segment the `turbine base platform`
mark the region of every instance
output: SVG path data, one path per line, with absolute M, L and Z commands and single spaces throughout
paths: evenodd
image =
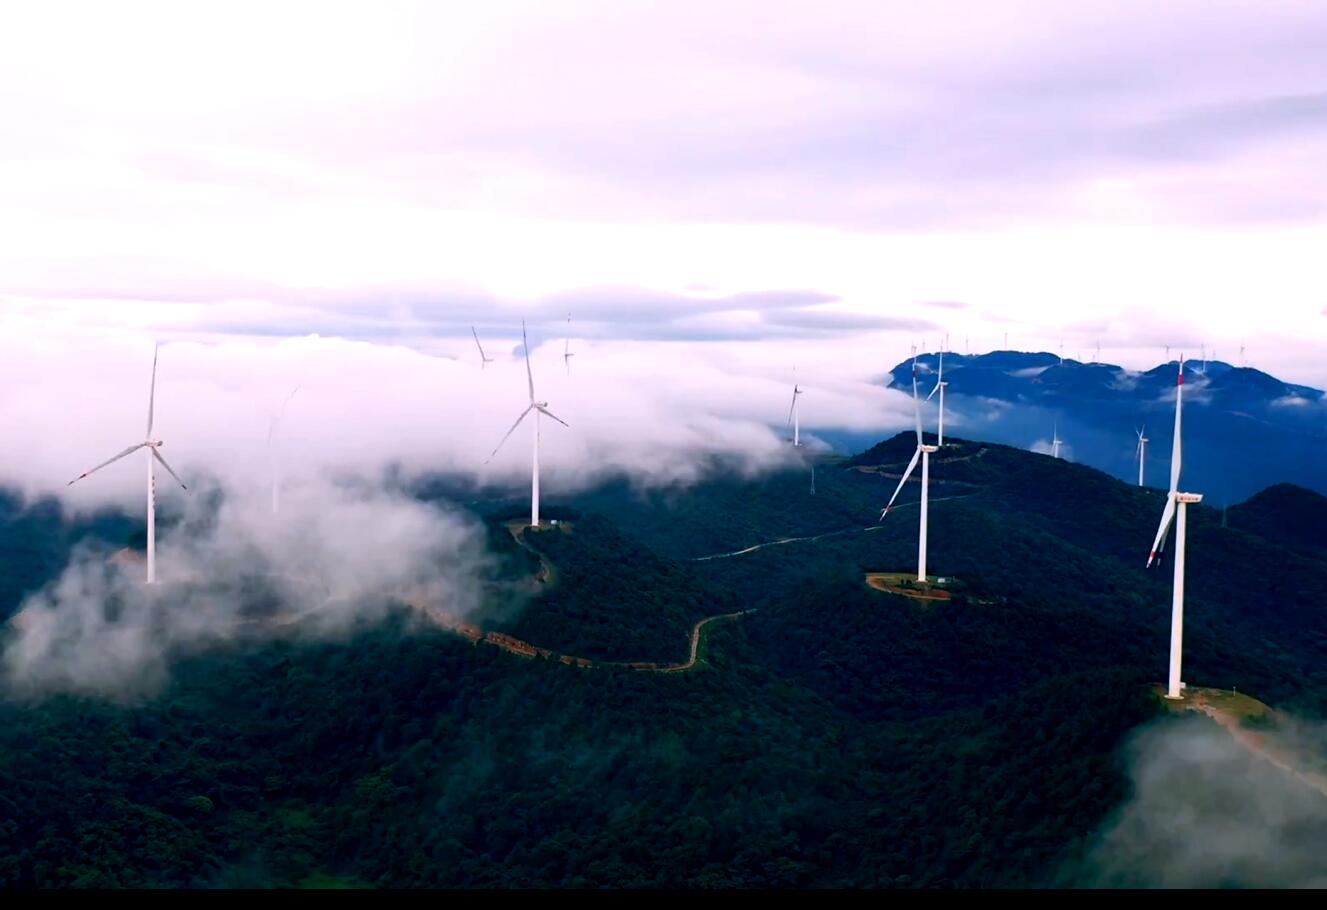
M 908 597 L 926 604 L 933 604 L 949 601 L 952 597 L 951 587 L 955 582 L 955 578 L 944 576 L 927 576 L 927 582 L 919 582 L 915 572 L 906 573 L 866 573 L 864 580 L 868 587 L 878 591 Z

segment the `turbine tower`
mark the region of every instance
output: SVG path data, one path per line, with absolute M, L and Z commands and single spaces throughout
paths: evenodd
M 111 464 L 141 449 L 147 449 L 147 546 L 146 550 L 147 584 L 154 584 L 156 580 L 155 569 L 155 464 L 159 463 L 187 492 L 187 487 L 160 454 L 159 449 L 164 443 L 160 440 L 152 440 L 154 413 L 155 379 L 159 343 L 154 350 L 154 355 L 145 441 L 130 446 L 118 454 L 85 472 L 69 482 L 68 486 Z
M 301 388 L 298 384 L 283 402 L 280 409 L 276 415 L 270 418 L 269 425 L 269 431 L 267 441 L 271 474 L 271 493 L 272 513 L 277 514 L 279 507 L 279 490 L 280 478 L 278 453 L 274 444 L 275 431 L 284 415 L 285 410 L 290 401 Z
M 795 383 L 788 421 L 788 425 L 791 425 L 793 429 L 793 443 L 794 447 L 800 447 L 799 420 L 798 397 L 803 393 L 795 379 Z
M 922 465 L 919 536 L 918 551 L 918 581 L 924 584 L 927 580 L 926 570 L 929 492 L 929 455 L 937 451 L 938 447 L 924 444 L 917 386 L 916 351 L 914 347 L 912 381 L 917 444 L 916 449 L 893 495 L 881 514 L 880 521 L 888 514 L 898 496 L 920 459 Z
M 539 415 L 543 414 L 565 426 L 570 426 L 547 409 L 548 402 L 536 400 L 535 391 L 529 359 L 528 344 L 524 322 L 522 322 L 522 333 L 529 392 L 529 403 L 526 409 L 521 413 L 484 464 L 488 464 L 520 424 L 532 411 L 535 415 L 533 431 L 532 470 L 531 527 L 539 527 L 539 497 L 540 491 L 539 478 L 539 444 L 540 440 L 539 425 Z
M 1144 427 L 1136 431 L 1138 439 L 1138 444 L 1136 450 L 1139 470 L 1138 475 L 1138 486 L 1142 488 L 1145 484 L 1145 459 L 1146 447 L 1149 440 L 1144 434 L 1145 430 L 1145 424 Z
M 937 447 L 943 447 L 944 411 L 944 397 L 947 384 L 943 379 L 943 358 L 944 350 L 939 353 L 939 368 L 937 381 L 935 386 L 925 399 L 928 401 L 939 392 Z
M 1182 397 L 1184 358 L 1181 354 L 1177 384 L 1176 405 L 1169 491 L 1159 528 L 1146 566 L 1151 567 L 1163 550 L 1172 521 L 1176 530 L 1172 611 L 1171 641 L 1167 698 L 1174 699 L 1181 698 L 1182 683 L 1180 679 L 1182 656 L 1184 581 L 1187 505 L 1201 502 L 1202 495 L 1179 492 L 1182 458 Z
M 477 333 L 472 325 L 472 332 L 481 356 L 481 371 L 488 362 L 492 362 L 492 358 L 487 357 L 478 338 Z
M 569 351 L 570 329 L 570 314 L 567 315 L 567 333 L 565 337 L 564 352 L 564 363 L 568 377 L 570 370 L 570 358 L 575 354 Z
M 1060 458 L 1060 449 L 1063 441 L 1058 438 L 1058 424 L 1057 420 L 1054 424 L 1052 447 L 1052 457 L 1058 459 Z

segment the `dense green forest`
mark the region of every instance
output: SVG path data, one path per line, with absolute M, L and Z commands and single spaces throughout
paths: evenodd
M 697 618 L 742 610 L 756 612 L 708 628 L 695 671 L 669 674 L 525 659 L 416 622 L 403 608 L 379 625 L 334 639 L 232 642 L 176 661 L 164 690 L 132 702 L 71 695 L 0 700 L 0 883 L 9 886 L 920 886 L 924 887 L 1155 883 L 1146 873 L 1099 869 L 1090 858 L 1099 830 L 1130 797 L 1130 764 L 1122 746 L 1136 730 L 1171 727 L 1148 685 L 1164 675 L 1169 628 L 1170 566 L 1143 568 L 1163 499 L 1080 466 L 999 446 L 954 440 L 932 463 L 931 572 L 959 578 L 952 601 L 931 605 L 866 587 L 862 573 L 916 567 L 916 483 L 884 522 L 876 521 L 915 442 L 904 433 L 849 461 L 820 461 L 812 495 L 809 466 L 750 479 L 723 472 L 687 489 L 641 491 L 622 481 L 559 500 L 547 513 L 563 525 L 514 538 L 503 522 L 519 514 L 508 501 L 467 501 L 486 521 L 492 554 L 486 626 L 558 652 L 605 660 L 681 661 Z M 1235 687 L 1307 717 L 1327 713 L 1324 529 L 1313 504 L 1278 522 L 1279 511 L 1303 500 L 1280 491 L 1231 509 L 1227 522 L 1206 506 L 1191 510 L 1185 675 L 1190 684 Z M 95 529 L 72 523 L 53 506 L 3 500 L 4 612 L 61 567 L 73 541 Z M 137 528 L 126 518 L 95 531 L 127 543 Z M 467 503 L 440 483 L 420 495 Z M 529 593 L 543 563 L 552 574 Z

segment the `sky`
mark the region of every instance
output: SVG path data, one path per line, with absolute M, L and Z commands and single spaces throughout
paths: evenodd
M 907 401 L 873 385 L 916 344 L 931 350 L 1058 349 L 1142 369 L 1161 361 L 1165 346 L 1249 362 L 1290 381 L 1327 386 L 1327 294 L 1320 264 L 1327 210 L 1327 8 L 1319 2 L 845 2 L 290 3 L 42 3 L 9 8 L 0 32 L 0 323 L 8 375 L 0 412 L 26 444 L 0 463 L 11 478 L 43 489 L 134 440 L 153 341 L 164 341 L 162 407 L 182 453 L 217 474 L 256 455 L 269 412 L 301 381 L 290 443 L 354 461 L 393 457 L 476 468 L 523 404 L 519 323 L 529 321 L 539 380 L 577 432 L 547 431 L 551 470 L 575 476 L 628 461 L 675 479 L 695 452 L 735 450 L 758 461 L 774 459 L 795 368 L 808 422 L 887 432 L 907 425 Z M 472 325 L 498 361 L 479 372 Z M 559 354 L 569 346 L 578 354 L 569 377 Z

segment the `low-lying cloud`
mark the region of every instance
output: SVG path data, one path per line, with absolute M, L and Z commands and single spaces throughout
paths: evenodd
M 273 342 L 241 339 L 172 342 L 160 347 L 153 436 L 165 442 L 161 452 L 188 485 L 208 478 L 240 494 L 269 488 L 274 459 L 287 485 L 330 469 L 355 476 L 459 474 L 487 484 L 528 484 L 533 421 L 528 418 L 490 462 L 492 451 L 529 402 L 525 363 L 509 327 L 507 336 L 482 339 L 492 362 L 481 369 L 473 338 L 453 339 L 429 354 L 411 347 L 307 336 Z M 782 431 L 795 376 L 806 392 L 800 405 L 804 432 L 821 426 L 891 434 L 911 419 L 906 396 L 871 383 L 872 359 L 817 346 L 793 363 L 776 350 L 748 347 L 570 339 L 571 365 L 563 361 L 564 342 L 555 323 L 551 331 L 531 326 L 532 367 L 537 397 L 570 427 L 541 421 L 541 465 L 546 495 L 553 497 L 621 472 L 643 485 L 681 483 L 696 478 L 717 455 L 755 471 L 775 467 L 791 456 Z M 78 509 L 109 502 L 139 511 L 144 497 L 141 464 L 126 458 L 67 488 L 67 481 L 144 437 L 153 343 L 146 334 L 97 335 L 72 331 L 46 331 L 0 339 L 0 424 L 17 444 L 0 451 L 0 482 L 31 494 L 56 493 Z M 295 386 L 301 389 L 286 410 L 269 449 L 269 423 Z M 162 485 L 160 495 L 169 503 L 180 491 Z
M 1134 795 L 1108 822 L 1088 852 L 1083 865 L 1066 872 L 1078 884 L 1101 887 L 1327 887 L 1327 796 L 1241 745 L 1231 734 L 1205 718 L 1193 717 L 1143 729 L 1126 749 Z M 1324 746 L 1321 729 L 1285 720 L 1290 726 L 1278 732 L 1258 731 L 1278 747 L 1304 752 Z
M 280 513 L 273 514 L 269 498 L 208 491 L 186 501 L 182 515 L 158 526 L 157 586 L 145 586 L 142 554 L 115 549 L 91 540 L 81 543 L 59 578 L 27 598 L 8 625 L 0 661 L 8 687 L 18 696 L 67 691 L 126 698 L 152 693 L 167 679 L 172 660 L 193 651 L 231 641 L 289 635 L 318 638 L 345 633 L 361 622 L 378 620 L 400 601 L 462 620 L 482 608 L 484 573 L 493 558 L 484 550 L 484 537 L 474 521 L 372 485 L 324 482 L 302 484 L 282 497 Z

